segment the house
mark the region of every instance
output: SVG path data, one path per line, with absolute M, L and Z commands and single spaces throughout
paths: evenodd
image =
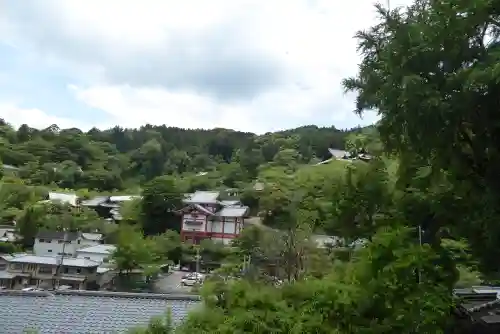
M 0 276 L 2 280 L 3 286 L 10 288 L 17 288 L 25 286 L 34 286 L 42 288 L 50 288 L 54 286 L 67 285 L 75 289 L 83 289 L 97 285 L 97 281 L 98 277 L 97 270 L 99 263 L 91 260 L 78 258 L 65 258 L 61 256 L 54 257 L 48 256 L 40 256 L 25 254 L 17 254 L 19 255 L 2 256 L 3 270 L 0 271 Z
M 76 250 L 82 248 L 102 244 L 102 234 L 60 231 L 39 231 L 35 239 L 33 250 L 34 254 L 38 256 L 76 256 Z
M 60 291 L 46 292 L 0 291 L 0 303 L 2 307 L 0 314 L 0 333 L 24 333 L 32 329 L 40 334 L 67 333 L 77 334 L 100 333 L 126 333 L 130 329 L 147 325 L 151 318 L 164 316 L 167 310 L 170 309 L 173 322 L 177 324 L 185 318 L 189 312 L 201 304 L 199 296 L 189 295 L 174 295 L 88 291 Z
M 68 204 L 72 206 L 77 206 L 78 204 L 78 196 L 75 194 L 71 194 L 54 192 L 50 192 L 49 191 L 48 196 L 46 201 L 65 204 Z
M 196 191 L 195 193 L 186 195 L 184 201 L 185 207 L 178 212 L 182 215 L 181 238 L 184 241 L 190 241 L 194 243 L 198 243 L 203 239 L 210 239 L 228 244 L 232 240 L 237 237 L 245 226 L 245 219 L 249 212 L 249 208 L 242 205 L 238 200 L 229 200 L 223 201 L 219 200 L 220 193 L 216 191 Z
M 455 327 L 451 333 L 470 334 L 493 334 L 500 333 L 500 287 L 478 286 L 467 289 L 456 289 L 454 292 L 455 296 L 458 297 L 459 301 L 454 312 L 455 320 Z
M 108 262 L 110 257 L 116 249 L 116 246 L 112 245 L 102 244 L 92 246 L 83 248 L 76 250 L 76 257 L 79 258 L 91 260 L 99 263 L 100 264 Z
M 350 161 L 357 160 L 366 161 L 364 162 L 370 161 L 373 157 L 365 152 L 363 151 L 358 154 L 352 154 L 347 151 L 329 148 L 328 149 L 329 152 L 332 157 L 326 160 L 320 162 L 314 165 L 320 165 L 329 163 L 334 160 L 339 160 Z
M 19 238 L 18 235 L 17 235 L 14 227 L 0 227 L 0 242 L 13 242 L 17 240 Z
M 142 198 L 141 196 L 133 195 L 123 195 L 121 196 L 100 196 L 85 200 L 81 202 L 81 206 L 91 208 L 97 212 L 99 216 L 104 218 L 113 220 L 118 221 L 123 219 L 119 211 L 123 204 L 129 201 Z

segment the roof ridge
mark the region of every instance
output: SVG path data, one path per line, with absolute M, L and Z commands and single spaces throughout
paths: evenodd
M 152 299 L 170 300 L 187 301 L 201 301 L 201 297 L 199 295 L 189 294 L 168 294 L 152 293 L 122 292 L 100 291 L 79 290 L 47 291 L 31 291 L 9 290 L 0 290 L 0 296 L 5 295 L 20 296 L 43 297 L 48 297 L 56 295 L 78 296 L 97 297 L 133 298 Z

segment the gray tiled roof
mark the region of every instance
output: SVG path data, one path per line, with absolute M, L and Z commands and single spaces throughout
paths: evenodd
M 72 241 L 76 240 L 80 237 L 80 233 L 76 232 L 53 231 L 46 230 L 43 230 L 38 232 L 37 236 L 35 237 L 39 239 L 56 240 L 63 240 Z
M 248 212 L 249 208 L 245 206 L 238 207 L 234 207 L 228 206 L 230 207 L 225 207 L 217 213 L 218 216 L 227 217 L 241 217 L 245 216 Z
M 241 202 L 238 200 L 223 200 L 219 202 L 222 206 L 237 206 L 241 205 Z
M 0 333 L 20 334 L 29 329 L 37 330 L 39 334 L 80 334 L 103 333 L 123 333 L 132 328 L 146 325 L 152 317 L 163 316 L 170 307 L 174 323 L 184 319 L 190 310 L 200 304 L 199 297 L 186 295 L 182 296 L 130 293 L 122 293 L 82 291 L 30 292 L 12 291 L 0 292 L 0 303 L 2 307 L 0 314 Z
M 99 263 L 88 259 L 74 258 L 61 258 L 50 256 L 45 256 L 25 255 L 27 256 L 22 256 L 11 258 L 10 262 L 18 263 L 31 264 L 35 264 L 58 265 L 58 261 L 61 260 L 63 265 L 77 267 L 95 267 L 99 266 Z
M 104 254 L 104 255 L 108 254 L 112 254 L 116 250 L 116 246 L 115 245 L 105 244 L 98 244 L 100 245 L 96 245 L 78 249 L 76 252 L 79 253 L 89 253 Z
M 82 206 L 98 206 L 103 203 L 107 201 L 110 198 L 107 196 L 98 196 L 90 199 L 84 200 L 81 203 Z
M 99 241 L 103 239 L 103 234 L 99 233 L 83 233 L 80 235 L 84 238 L 83 239 L 94 241 Z
M 195 193 L 186 195 L 187 198 L 184 200 L 186 203 L 190 203 L 211 204 L 217 204 L 220 193 L 216 191 L 196 191 Z

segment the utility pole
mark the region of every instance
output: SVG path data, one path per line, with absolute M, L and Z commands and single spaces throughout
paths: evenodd
M 422 247 L 422 230 L 421 225 L 418 226 L 419 240 L 419 245 L 421 249 Z M 421 279 L 421 271 L 419 268 L 418 273 L 418 282 L 420 285 Z
M 196 272 L 199 273 L 200 271 L 200 250 L 199 246 L 196 246 Z
M 60 283 L 59 281 L 60 269 L 63 264 L 64 261 L 66 244 L 68 240 L 68 234 L 65 228 L 64 230 L 63 243 L 62 251 L 62 255 L 56 257 L 56 263 L 57 265 L 56 270 L 53 281 L 53 287 L 54 291 L 57 285 L 58 287 Z

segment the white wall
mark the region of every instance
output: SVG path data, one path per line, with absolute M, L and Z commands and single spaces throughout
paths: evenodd
M 63 252 L 64 247 L 64 253 L 69 254 L 68 256 L 75 256 L 77 250 L 81 248 L 86 247 L 92 246 L 100 244 L 100 243 L 93 241 L 77 239 L 65 244 L 61 241 L 57 240 L 50 240 L 44 239 L 44 242 L 39 242 L 41 241 L 36 237 L 33 249 L 34 255 L 39 256 L 56 256 Z
M 233 218 L 233 221 L 226 221 L 224 224 L 224 233 L 228 233 L 233 234 L 235 233 L 235 223 Z
M 222 228 L 222 222 L 218 221 L 211 221 L 211 226 L 209 226 L 209 231 L 212 232 L 219 233 L 223 233 Z
M 205 231 L 205 226 L 206 216 L 202 215 L 193 216 L 190 214 L 184 214 L 183 217 L 182 230 L 185 231 L 195 231 L 193 232 Z M 186 223 L 186 221 L 194 221 L 198 222 L 196 224 L 192 223 Z

